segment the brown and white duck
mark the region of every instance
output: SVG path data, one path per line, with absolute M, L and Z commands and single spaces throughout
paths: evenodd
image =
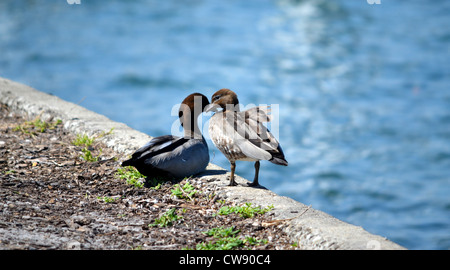
M 260 165 L 260 160 L 267 160 L 275 164 L 286 166 L 288 165 L 281 147 L 279 143 L 266 127 L 261 123 L 270 121 L 269 108 L 261 106 L 252 108 L 241 112 L 239 109 L 239 102 L 236 94 L 232 91 L 228 89 L 222 89 L 213 94 L 210 105 L 207 106 L 206 111 L 216 111 L 216 112 L 211 118 L 209 124 L 209 135 L 214 144 L 225 156 L 229 160 L 231 167 L 230 181 L 229 186 L 237 185 L 234 179 L 235 170 L 236 166 L 235 162 L 238 160 L 255 162 L 255 174 L 253 182 L 248 186 L 259 186 L 258 177 Z M 222 107 L 222 111 L 217 111 L 217 109 Z
M 179 116 L 181 124 L 184 130 L 184 137 L 180 137 L 171 135 L 167 135 L 156 137 L 132 154 L 131 158 L 123 162 L 121 166 L 134 166 L 139 172 L 148 177 L 162 176 L 175 178 L 179 179 L 200 173 L 205 169 L 209 162 L 209 153 L 207 144 L 198 127 L 197 118 L 204 110 L 209 103 L 208 98 L 199 93 L 193 93 L 184 99 L 179 110 Z

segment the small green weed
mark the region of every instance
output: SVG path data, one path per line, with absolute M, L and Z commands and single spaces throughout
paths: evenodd
M 81 156 L 85 161 L 90 162 L 94 162 L 98 161 L 102 153 L 102 149 L 100 149 L 100 152 L 98 156 L 94 156 L 90 150 L 86 148 L 84 148 L 81 150 L 83 154 Z
M 244 241 L 238 238 L 234 237 L 229 237 L 225 238 L 221 238 L 214 241 L 210 241 L 207 243 L 203 242 L 196 245 L 196 250 L 231 250 L 235 248 L 243 246 L 244 242 Z
M 78 146 L 83 146 L 86 148 L 90 147 L 92 145 L 96 138 L 94 137 L 89 137 L 88 135 L 84 134 L 77 134 L 76 137 L 77 138 L 73 141 L 72 142 L 73 145 Z
M 13 174 L 17 173 L 16 172 L 15 170 L 10 170 L 2 172 L 6 175 Z
M 244 240 L 244 244 L 252 245 L 267 244 L 268 242 L 268 240 L 267 239 L 263 239 L 259 240 L 253 237 L 246 237 Z
M 155 221 L 154 223 L 149 225 L 151 227 L 157 226 L 162 227 L 172 226 L 174 222 L 178 221 L 178 220 L 182 219 L 182 216 L 178 216 L 176 213 L 176 209 L 174 208 L 172 208 L 166 212 L 159 218 L 155 219 Z
M 115 202 L 116 199 L 111 197 L 103 196 L 105 197 L 97 197 L 97 199 L 102 201 L 106 203 L 111 203 Z
M 203 234 L 217 238 L 221 238 L 234 236 L 240 232 L 240 230 L 234 230 L 234 227 L 223 228 L 223 226 L 222 226 L 218 228 L 213 228 L 205 232 L 203 232 Z
M 145 176 L 140 173 L 135 168 L 131 166 L 126 166 L 128 167 L 122 167 L 117 169 L 116 176 L 120 178 L 118 179 L 126 180 L 126 183 L 134 186 L 138 188 L 142 188 L 144 187 L 144 183 L 143 179 L 145 179 Z
M 238 247 L 243 246 L 244 242 L 242 239 L 235 237 L 241 230 L 235 230 L 234 227 L 223 228 L 222 226 L 218 228 L 213 228 L 203 233 L 208 236 L 211 236 L 215 238 L 213 241 L 205 242 L 200 243 L 196 245 L 196 250 L 231 250 Z
M 233 227 L 224 228 L 223 226 L 218 228 L 213 228 L 205 232 L 203 232 L 205 235 L 213 237 L 215 239 L 213 241 L 205 242 L 200 243 L 196 245 L 196 250 L 230 250 L 241 247 L 246 247 L 250 248 L 252 246 L 262 244 L 267 244 L 268 241 L 264 239 L 258 240 L 253 237 L 248 237 L 244 238 L 242 237 L 238 237 L 239 230 L 237 230 Z
M 98 156 L 94 156 L 91 151 L 93 148 L 91 147 L 94 142 L 96 138 L 97 137 L 89 137 L 88 135 L 84 134 L 77 134 L 76 138 L 72 143 L 73 145 L 78 146 L 85 146 L 81 149 L 82 153 L 81 158 L 88 162 L 95 162 L 99 160 L 102 151 L 100 148 L 100 153 Z
M 174 185 L 174 189 L 171 190 L 172 194 L 173 195 L 181 199 L 192 200 L 192 197 L 198 192 L 192 184 L 188 181 L 187 181 L 184 186 L 181 187 L 180 184 L 178 184 Z
M 86 134 L 78 134 L 77 133 L 76 138 L 72 143 L 73 145 L 78 146 L 85 146 L 86 148 L 91 146 L 95 140 L 101 138 L 105 136 L 113 133 L 114 128 L 112 128 L 107 132 L 102 132 L 99 134 L 95 136 L 90 137 Z
M 251 203 L 246 203 L 245 206 L 224 206 L 219 209 L 216 215 L 228 215 L 233 213 L 237 214 L 241 217 L 246 218 L 251 218 L 258 214 L 262 215 L 268 212 L 274 208 L 273 205 L 269 206 L 265 208 L 257 207 L 253 207 Z
M 101 138 L 105 136 L 113 133 L 114 128 L 112 128 L 107 132 L 102 132 L 98 135 L 90 137 L 86 134 L 78 134 L 77 133 L 76 138 L 72 143 L 73 145 L 78 146 L 83 146 L 82 150 L 81 148 L 82 153 L 81 158 L 88 162 L 95 162 L 99 160 L 102 153 L 102 149 L 99 150 L 99 155 L 95 156 L 91 152 L 93 149 L 92 145 L 96 139 Z
M 40 119 L 40 115 L 32 121 L 28 121 L 14 128 L 13 131 L 19 131 L 25 134 L 27 134 L 31 136 L 35 136 L 39 131 L 39 133 L 43 133 L 48 129 L 52 130 L 62 123 L 62 121 L 58 119 L 58 120 L 51 122 L 46 122 Z

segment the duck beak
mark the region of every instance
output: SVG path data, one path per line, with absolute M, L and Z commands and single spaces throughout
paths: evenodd
M 205 105 L 204 112 L 208 113 L 206 112 L 216 112 L 219 110 L 217 109 L 221 107 L 220 106 L 214 103 L 210 103 L 212 104 L 208 104 L 206 107 Z

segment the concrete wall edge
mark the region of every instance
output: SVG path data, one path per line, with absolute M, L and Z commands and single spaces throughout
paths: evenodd
M 227 181 L 224 173 L 225 169 L 210 163 L 205 173 L 200 176 L 210 185 L 217 185 L 221 187 L 218 192 L 221 197 L 233 200 L 239 203 L 248 202 L 263 206 L 273 205 L 274 219 L 287 224 L 284 229 L 291 239 L 301 247 L 307 249 L 374 249 L 401 250 L 405 248 L 383 237 L 369 233 L 361 227 L 344 222 L 330 215 L 287 197 L 280 196 L 267 189 L 251 188 L 242 186 L 234 187 L 226 187 Z M 104 116 L 88 110 L 83 107 L 37 90 L 25 85 L 0 77 L 0 103 L 6 104 L 15 110 L 26 114 L 31 118 L 40 115 L 43 120 L 56 119 L 62 119 L 65 129 L 74 134 L 86 134 L 91 135 L 109 131 L 113 127 L 115 132 L 102 138 L 103 142 L 117 152 L 123 154 L 123 158 L 132 153 L 139 147 L 149 141 L 152 137 L 133 129 L 122 123 L 113 121 Z M 236 181 L 241 185 L 249 181 L 237 175 Z

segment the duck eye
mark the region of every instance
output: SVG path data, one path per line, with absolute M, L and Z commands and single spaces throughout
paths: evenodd
M 213 97 L 214 102 L 215 101 L 219 99 L 220 99 L 221 95 L 217 95 Z

